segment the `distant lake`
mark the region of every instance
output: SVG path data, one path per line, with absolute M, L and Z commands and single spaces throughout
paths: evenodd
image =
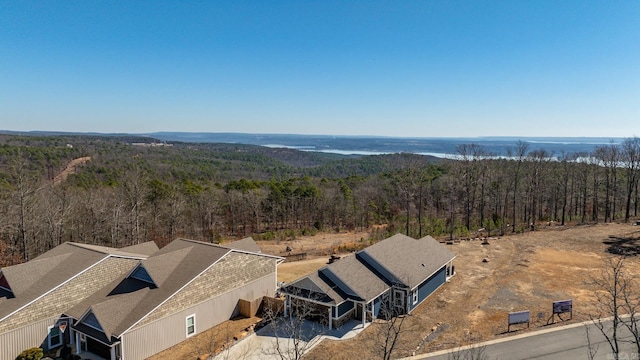
M 510 152 L 515 152 L 518 142 L 522 141 L 528 144 L 528 151 L 543 150 L 554 156 L 559 156 L 564 153 L 590 153 L 598 146 L 621 143 L 624 138 L 608 138 L 586 137 L 581 138 L 561 137 L 488 137 L 466 138 L 406 138 L 371 136 L 343 136 L 321 135 L 222 133 L 202 133 L 160 132 L 158 133 L 140 134 L 166 141 L 173 141 L 209 143 L 233 143 L 257 145 L 275 148 L 285 148 L 303 151 L 311 151 L 344 155 L 379 155 L 397 153 L 412 153 L 445 158 L 457 155 L 459 146 L 463 144 L 477 144 L 487 153 L 499 157 L 507 157 Z

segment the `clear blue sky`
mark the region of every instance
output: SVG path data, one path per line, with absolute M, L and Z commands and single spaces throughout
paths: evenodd
M 117 132 L 179 131 L 458 137 L 463 136 L 585 136 L 626 137 L 640 134 L 640 1 L 551 1 L 533 0 L 479 1 L 133 1 L 30 1 L 0 0 L 0 129 Z

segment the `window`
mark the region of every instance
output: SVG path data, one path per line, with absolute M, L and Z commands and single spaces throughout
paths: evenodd
M 191 315 L 186 317 L 186 336 L 188 337 L 194 334 L 195 334 L 196 330 L 195 318 L 195 314 Z
M 416 290 L 412 292 L 412 304 L 415 305 L 418 301 L 418 291 Z
M 48 329 L 48 347 L 49 349 L 57 347 L 61 345 L 62 345 L 62 336 L 63 334 L 57 326 L 49 326 Z
M 79 336 L 80 346 L 81 352 L 88 351 L 87 340 L 86 335 L 80 333 Z
M 395 308 L 396 307 L 397 308 L 403 309 L 405 304 L 405 300 L 406 294 L 404 291 L 398 289 L 394 289 L 393 295 Z
M 151 284 L 154 284 L 153 280 L 144 267 L 140 266 L 131 274 L 130 278 L 131 277 Z
M 90 327 L 103 332 L 103 330 L 100 324 L 100 323 L 93 313 L 88 313 L 82 321 L 82 323 L 89 326 Z

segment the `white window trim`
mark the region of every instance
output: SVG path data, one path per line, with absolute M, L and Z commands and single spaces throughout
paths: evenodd
M 52 339 L 51 332 L 53 328 L 57 328 L 57 326 L 49 326 L 48 329 L 48 333 L 47 337 L 48 343 L 48 348 L 51 349 L 51 348 L 61 346 L 63 343 L 63 338 L 62 340 L 63 333 L 61 332 L 59 328 L 58 329 L 58 341 L 55 345 L 52 343 Z
M 186 332 L 186 336 L 187 338 L 192 336 L 196 334 L 196 318 L 195 314 L 191 314 L 185 318 Z M 189 332 L 189 319 L 192 318 L 193 318 L 193 331 L 190 335 Z
M 417 289 L 412 292 L 412 305 L 413 305 L 417 304 L 418 300 L 418 291 Z
M 393 289 L 394 291 L 393 295 L 395 307 L 399 307 L 404 308 L 405 304 L 405 300 L 406 294 L 405 292 L 399 289 Z

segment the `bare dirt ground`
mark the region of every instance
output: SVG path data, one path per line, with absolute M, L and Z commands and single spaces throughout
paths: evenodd
M 447 246 L 458 256 L 454 261 L 456 275 L 418 307 L 406 320 L 403 335 L 393 358 L 456 347 L 467 343 L 499 338 L 523 332 L 588 320 L 590 314 L 597 314 L 592 287 L 588 286 L 588 274 L 600 272 L 611 245 L 634 249 L 640 254 L 640 227 L 627 224 L 600 224 L 584 226 L 558 226 L 542 227 L 538 231 L 489 239 L 488 246 L 477 240 L 463 240 Z M 325 265 L 333 252 L 343 256 L 354 248 L 368 245 L 368 233 L 320 234 L 289 241 L 258 241 L 263 252 L 278 255 L 287 255 L 286 246 L 292 247 L 291 253 L 308 252 L 307 260 L 283 263 L 278 268 L 278 281 L 290 282 Z M 214 338 L 216 349 L 220 349 L 225 338 L 242 335 L 245 328 L 260 318 L 227 321 L 203 335 L 199 335 L 151 358 L 153 360 L 178 359 L 196 359 L 196 349 L 205 347 Z M 376 357 L 371 344 L 374 327 L 370 327 L 354 339 L 342 341 L 324 341 L 306 355 L 305 359 L 347 359 Z M 568 314 L 563 314 L 564 323 L 556 317 L 554 323 L 550 321 L 552 301 L 573 299 L 574 309 L 572 320 L 568 320 Z M 510 311 L 530 310 L 532 323 L 528 330 L 525 326 L 513 327 L 511 333 L 507 333 L 507 316 Z M 631 258 L 627 265 L 640 275 L 639 259 Z
M 53 183 L 57 185 L 65 180 L 70 174 L 75 173 L 75 169 L 79 166 L 82 165 L 91 160 L 91 157 L 84 157 L 80 158 L 76 158 L 69 162 L 63 171 L 59 174 L 54 177 Z
M 290 282 L 310 273 L 326 265 L 331 254 L 335 254 L 342 255 L 365 247 L 369 245 L 369 233 L 365 232 L 344 232 L 340 233 L 322 233 L 312 236 L 299 237 L 294 240 L 280 241 L 256 241 L 263 252 L 274 255 L 283 256 L 290 254 L 294 254 L 307 253 L 306 260 L 286 262 L 278 266 L 278 281 Z M 289 247 L 291 251 L 287 251 Z
M 214 353 L 218 353 L 223 350 L 224 345 L 233 343 L 236 339 L 240 339 L 248 334 L 245 329 L 258 322 L 261 318 L 255 317 L 250 318 L 242 318 L 232 319 L 202 333 L 196 335 L 172 347 L 149 358 L 149 360 L 203 359 L 207 359 L 208 355 Z
M 369 232 L 343 232 L 339 233 L 321 233 L 311 236 L 299 237 L 294 240 L 282 240 L 256 241 L 263 252 L 274 255 L 283 256 L 289 254 L 306 253 L 310 256 L 328 256 L 334 253 L 341 253 L 348 252 L 352 249 L 357 249 L 365 247 L 370 244 L 368 240 L 369 236 Z M 286 251 L 287 247 L 291 248 L 291 252 Z
M 515 333 L 556 326 L 563 322 L 556 317 L 555 324 L 550 321 L 553 301 L 573 299 L 574 309 L 572 320 L 568 320 L 570 314 L 563 314 L 564 324 L 589 320 L 589 314 L 596 314 L 598 310 L 594 302 L 594 289 L 588 284 L 589 276 L 602 270 L 604 257 L 609 256 L 608 247 L 620 243 L 637 245 L 640 241 L 640 227 L 627 224 L 602 224 L 589 226 L 549 227 L 534 232 L 489 239 L 489 245 L 482 245 L 480 241 L 463 241 L 447 246 L 458 256 L 454 262 L 457 275 L 432 295 L 407 318 L 402 339 L 395 357 L 456 347 L 471 340 L 478 341 L 508 336 Z M 373 325 L 354 339 L 345 341 L 325 341 L 308 354 L 307 359 L 345 359 L 374 357 L 371 344 Z M 510 311 L 530 310 L 532 323 L 528 330 L 526 326 L 512 327 L 512 332 L 507 334 L 507 316 Z M 631 270 L 640 274 L 637 258 L 631 258 L 628 264 Z

